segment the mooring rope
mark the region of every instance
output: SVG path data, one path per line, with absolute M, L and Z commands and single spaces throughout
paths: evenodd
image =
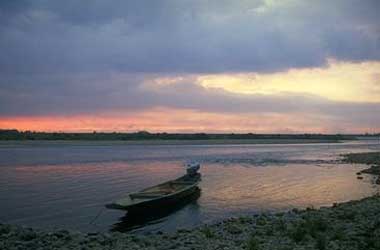
M 100 216 L 103 212 L 104 212 L 105 208 L 102 208 L 94 218 L 89 224 L 93 224 Z

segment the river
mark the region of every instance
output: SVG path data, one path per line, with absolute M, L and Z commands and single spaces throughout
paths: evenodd
M 104 205 L 128 193 L 181 176 L 184 172 L 183 164 L 188 161 L 197 161 L 201 163 L 202 180 L 200 184 L 201 194 L 190 203 L 180 208 L 169 215 L 150 222 L 134 222 L 134 231 L 144 233 L 158 231 L 173 231 L 180 228 L 190 228 L 203 223 L 213 223 L 232 216 L 249 215 L 263 211 L 270 212 L 283 211 L 296 208 L 328 206 L 334 203 L 357 199 L 379 192 L 378 186 L 374 185 L 372 176 L 365 176 L 363 180 L 357 180 L 355 173 L 366 166 L 336 163 L 342 153 L 361 152 L 380 150 L 379 142 L 373 141 L 354 141 L 352 142 L 323 144 L 229 145 L 127 145 L 122 143 L 100 142 L 1 142 L 0 149 L 0 222 L 31 226 L 47 230 L 54 229 L 66 229 L 87 232 L 106 231 L 112 229 L 124 230 L 134 218 L 127 218 L 126 222 L 116 225 L 125 214 L 121 211 L 103 209 Z

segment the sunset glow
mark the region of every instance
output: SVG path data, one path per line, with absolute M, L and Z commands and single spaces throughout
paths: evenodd
M 284 72 L 273 73 L 271 74 L 245 73 L 201 76 L 197 79 L 201 85 L 210 88 L 221 88 L 228 91 L 247 94 L 264 94 L 268 95 L 273 94 L 290 93 L 307 94 L 339 101 L 368 102 L 375 102 L 380 103 L 380 62 L 369 62 L 355 63 L 330 61 L 326 67 L 320 68 L 294 69 Z
M 205 112 L 193 110 L 177 110 L 162 108 L 155 109 L 133 114 L 114 113 L 91 115 L 76 116 L 20 117 L 15 118 L 7 117 L 0 119 L 0 128 L 14 128 L 23 131 L 30 130 L 28 131 L 67 132 L 90 132 L 97 131 L 112 132 L 116 131 L 121 132 L 132 132 L 146 130 L 153 132 L 178 132 L 189 133 L 203 131 L 207 131 L 213 133 L 229 133 L 232 131 L 238 131 L 242 133 L 248 133 L 254 131 L 257 133 L 299 133 L 300 131 L 308 133 L 334 133 L 338 131 L 342 133 L 359 133 L 362 131 L 374 132 L 380 129 L 380 125 L 374 128 L 370 127 L 363 127 L 359 125 L 351 125 L 348 121 L 340 120 L 341 126 L 337 127 L 334 120 L 327 116 L 320 116 L 311 114 L 297 113 L 284 115 L 278 114 L 222 114 Z

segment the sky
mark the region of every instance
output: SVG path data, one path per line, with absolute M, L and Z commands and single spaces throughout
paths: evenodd
M 380 14 L 380 0 L 317 0 L 313 1 L 295 0 L 162 0 L 158 1 L 100 0 L 68 0 L 64 1 L 40 0 L 1 0 L 0 6 L 0 129 L 77 132 L 108 131 L 130 132 L 144 130 L 152 132 L 267 133 L 380 133 Z

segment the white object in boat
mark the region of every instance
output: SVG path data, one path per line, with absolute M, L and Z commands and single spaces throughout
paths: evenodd
M 197 174 L 197 172 L 200 168 L 200 163 L 192 162 L 194 163 L 190 163 L 186 164 L 186 170 L 188 175 L 193 175 Z

